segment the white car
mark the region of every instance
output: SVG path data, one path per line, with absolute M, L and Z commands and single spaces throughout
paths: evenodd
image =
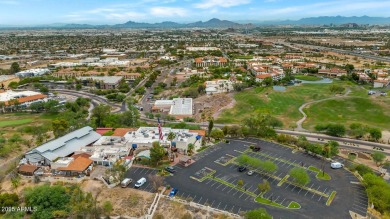
M 254 173 L 255 172 L 251 170 L 247 172 L 247 175 L 252 176 Z
M 342 164 L 338 162 L 332 162 L 331 164 L 331 168 L 334 169 L 338 169 L 343 167 L 343 164 Z
M 135 183 L 135 188 L 139 188 L 140 187 L 144 184 L 146 183 L 146 179 L 144 177 L 140 179 Z

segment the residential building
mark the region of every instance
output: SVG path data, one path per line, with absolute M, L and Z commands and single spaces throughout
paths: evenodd
M 324 75 L 328 77 L 339 77 L 343 75 L 347 75 L 347 71 L 346 71 L 342 69 L 337 68 L 334 68 L 330 69 L 320 69 L 318 70 L 318 74 L 320 74 Z
M 28 164 L 39 165 L 43 165 L 45 166 L 50 165 L 57 159 L 70 156 L 83 147 L 90 145 L 100 139 L 101 135 L 95 132 L 92 127 L 87 126 L 80 129 L 74 131 L 63 136 L 48 142 L 26 153 L 25 156 Z
M 216 66 L 223 66 L 227 64 L 228 62 L 227 58 L 219 57 L 208 56 L 206 57 L 195 58 L 195 63 L 196 67 L 208 67 L 213 65 Z
M 20 81 L 19 77 L 12 75 L 0 75 L 0 89 L 7 89 L 9 84 L 12 82 L 18 82 Z
M 82 82 L 84 86 L 95 87 L 98 89 L 116 89 L 119 85 L 120 81 L 124 78 L 121 76 L 100 76 L 102 77 L 96 76 L 88 76 L 84 77 L 78 77 L 77 79 L 82 81 Z

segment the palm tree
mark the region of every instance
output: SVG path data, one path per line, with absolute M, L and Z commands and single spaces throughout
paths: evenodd
M 188 145 L 187 152 L 190 156 L 193 152 L 194 146 L 194 144 L 190 143 L 189 143 Z
M 167 140 L 171 142 L 171 147 L 172 145 L 172 141 L 175 139 L 176 135 L 174 132 L 169 132 L 168 137 L 167 135 Z

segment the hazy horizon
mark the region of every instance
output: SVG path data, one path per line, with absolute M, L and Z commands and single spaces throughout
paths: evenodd
M 297 0 L 293 1 L 283 0 L 185 0 L 141 0 L 137 1 L 129 0 L 112 0 L 108 1 L 102 0 L 54 0 L 0 0 L 0 24 L 20 26 L 27 25 L 40 25 L 58 23 L 99 24 L 114 24 L 123 23 L 129 21 L 156 23 L 166 21 L 172 21 L 180 23 L 185 23 L 199 21 L 205 21 L 215 18 L 234 21 L 247 21 L 292 20 L 297 20 L 307 17 L 332 16 L 360 16 L 389 17 L 388 8 L 390 8 L 390 0 L 381 1 L 375 0 L 335 0 L 331 1 L 321 0 Z

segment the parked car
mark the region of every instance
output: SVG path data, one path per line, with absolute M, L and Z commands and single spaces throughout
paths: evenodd
M 246 169 L 246 167 L 244 166 L 240 166 L 239 168 L 238 166 L 238 171 L 241 172 L 245 171 Z
M 124 188 L 125 188 L 131 183 L 132 183 L 133 180 L 130 178 L 125 178 L 121 183 L 121 187 Z
M 139 188 L 140 187 L 146 183 L 146 179 L 144 177 L 140 179 L 136 182 L 135 187 L 135 188 Z
M 261 147 L 259 146 L 253 146 L 252 150 L 253 152 L 257 152 L 261 150 Z
M 178 191 L 178 189 L 177 188 L 173 188 L 169 194 L 169 197 L 171 197 L 175 196 Z
M 380 95 L 383 96 L 387 96 L 387 93 L 385 91 L 381 91 Z
M 369 92 L 368 90 L 368 95 L 372 95 L 376 94 L 376 91 L 370 90 Z
M 332 162 L 331 164 L 331 168 L 334 169 L 338 169 L 344 167 L 342 166 L 344 165 L 339 162 Z
M 247 175 L 252 176 L 254 173 L 255 172 L 251 170 L 247 172 Z
M 165 167 L 165 170 L 171 173 L 175 173 L 177 171 L 173 168 L 175 167 L 170 166 L 166 166 L 168 167 Z

